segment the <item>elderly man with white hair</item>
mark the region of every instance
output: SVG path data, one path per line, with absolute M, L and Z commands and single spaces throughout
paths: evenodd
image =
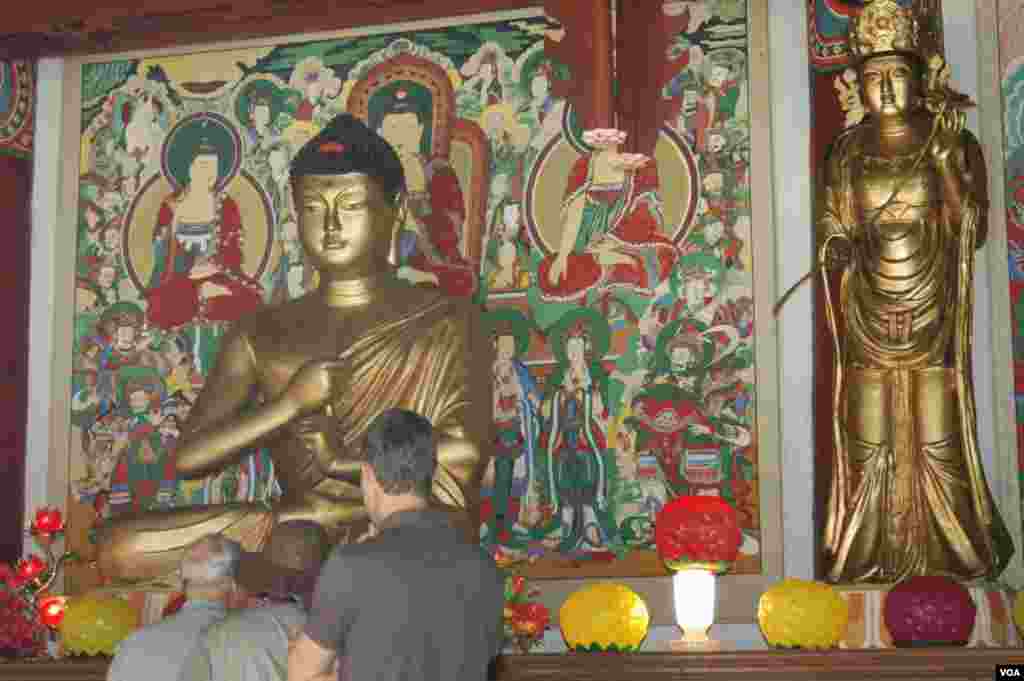
M 198 540 L 184 551 L 180 569 L 187 601 L 178 612 L 153 625 L 142 628 L 121 642 L 109 669 L 107 681 L 177 681 L 183 664 L 208 627 L 226 616 L 228 608 L 235 606 L 236 577 L 241 551 L 239 543 L 219 535 L 208 535 Z

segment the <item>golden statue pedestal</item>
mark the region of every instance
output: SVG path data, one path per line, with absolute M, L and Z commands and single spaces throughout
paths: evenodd
M 886 596 L 893 585 L 834 585 L 836 590 L 849 605 L 849 622 L 846 634 L 840 644 L 841 649 L 872 649 L 895 648 L 892 638 L 886 627 L 883 616 Z M 975 626 L 966 647 L 975 648 L 1018 648 L 1023 646 L 1012 616 L 1014 592 L 995 583 L 965 584 L 977 607 Z

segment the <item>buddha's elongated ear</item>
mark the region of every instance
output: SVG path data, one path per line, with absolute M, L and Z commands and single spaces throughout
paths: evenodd
M 400 265 L 399 258 L 399 245 L 401 228 L 407 218 L 408 208 L 407 194 L 403 191 L 397 194 L 395 205 L 395 218 L 391 227 L 391 239 L 388 254 L 388 260 L 392 267 L 396 268 Z

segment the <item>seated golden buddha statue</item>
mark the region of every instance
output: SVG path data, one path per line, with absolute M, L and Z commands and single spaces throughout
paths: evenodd
M 248 446 L 267 445 L 284 494 L 271 506 L 252 503 L 189 507 L 117 517 L 99 531 L 97 563 L 104 577 L 116 580 L 143 580 L 171 574 L 184 547 L 205 534 L 222 532 L 256 551 L 276 522 L 307 518 L 324 526 L 335 541 L 354 540 L 369 526 L 361 498 L 359 472 L 362 436 L 378 413 L 393 406 L 412 410 L 429 418 L 441 435 L 435 490 L 436 502 L 465 510 L 473 519 L 491 425 L 490 381 L 491 345 L 469 301 L 447 298 L 434 289 L 414 287 L 397 279 L 392 261 L 398 202 L 403 186 L 402 166 L 391 146 L 356 118 L 342 113 L 299 151 L 292 164 L 292 181 L 302 246 L 319 273 L 318 289 L 292 301 L 260 309 L 240 319 L 224 339 L 213 370 L 186 423 L 175 454 L 178 474 L 189 478 L 210 474 L 235 461 Z M 260 397 L 255 407 L 250 402 L 254 392 Z
M 849 46 L 856 58 L 866 118 L 837 137 L 827 158 L 817 214 L 817 230 L 828 321 L 834 347 L 833 436 L 835 451 L 825 533 L 826 577 L 835 582 L 894 582 L 915 575 L 943 575 L 964 580 L 997 576 L 1006 566 L 1014 548 L 988 488 L 978 448 L 971 370 L 974 253 L 985 239 L 987 212 L 986 175 L 978 141 L 963 127 L 965 98 L 947 88 L 948 68 L 939 54 L 926 61 L 919 49 L 916 17 L 892 0 L 872 0 L 852 23 Z

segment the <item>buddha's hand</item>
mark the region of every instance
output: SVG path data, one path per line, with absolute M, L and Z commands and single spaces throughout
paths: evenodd
M 339 366 L 338 362 L 330 360 L 312 360 L 303 365 L 294 375 L 285 391 L 284 397 L 297 406 L 300 413 L 304 415 L 314 412 L 326 404 L 332 394 L 332 374 Z
M 549 270 L 548 275 L 549 281 L 552 286 L 558 286 L 563 278 L 567 276 L 567 267 L 568 253 L 559 252 L 555 257 Z

